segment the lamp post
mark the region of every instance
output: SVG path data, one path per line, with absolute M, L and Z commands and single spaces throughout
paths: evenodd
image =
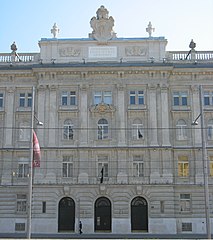
M 197 119 L 201 118 L 201 131 L 202 149 L 202 154 L 203 166 L 204 184 L 204 188 L 205 206 L 206 226 L 206 231 L 208 240 L 209 239 L 211 239 L 211 223 L 210 214 L 209 195 L 209 187 L 208 178 L 209 170 L 208 172 L 209 167 L 207 154 L 206 141 L 206 133 L 204 121 L 203 102 L 203 94 L 202 87 L 200 84 L 199 89 L 199 95 L 200 109 L 200 113 L 198 117 L 196 118 L 192 124 L 193 125 L 198 125 Z
M 32 90 L 32 101 L 31 114 L 31 118 L 30 137 L 30 154 L 29 173 L 29 186 L 28 184 L 29 189 L 28 191 L 29 195 L 28 200 L 28 213 L 27 232 L 27 238 L 30 239 L 31 239 L 31 229 L 32 223 L 31 225 L 32 217 L 32 205 L 33 181 L 33 135 L 34 123 L 34 119 L 36 119 L 38 125 L 42 126 L 43 124 L 43 123 L 39 121 L 37 117 L 35 115 L 35 88 L 33 85 Z

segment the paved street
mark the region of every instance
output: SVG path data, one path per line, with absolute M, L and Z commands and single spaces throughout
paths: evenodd
M 150 234 L 146 233 L 140 234 L 115 234 L 107 233 L 85 234 L 81 234 L 83 235 L 72 233 L 74 234 L 65 234 L 60 233 L 56 234 L 32 234 L 32 239 L 83 239 L 103 239 L 101 240 L 108 239 L 158 239 L 206 239 L 206 235 L 200 234 L 171 234 L 173 235 L 167 234 Z M 3 239 L 26 239 L 26 234 L 19 234 L 15 233 L 11 234 L 6 234 L 0 233 L 0 238 Z

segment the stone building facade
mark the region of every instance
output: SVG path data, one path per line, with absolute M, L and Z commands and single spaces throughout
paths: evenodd
M 202 86 L 206 140 L 209 164 L 209 181 L 210 213 L 212 213 L 213 151 L 213 51 L 199 52 L 192 46 L 190 52 L 166 52 L 167 40 L 163 37 L 152 37 L 153 29 L 150 22 L 147 31 L 150 36 L 142 38 L 118 38 L 113 29 L 114 19 L 108 16 L 107 8 L 101 6 L 90 22 L 93 30 L 86 39 L 58 39 L 56 23 L 52 30 L 53 38 L 43 38 L 39 41 L 40 53 L 32 54 L 20 54 L 15 47 L 11 54 L 0 54 L 0 233 L 22 233 L 27 231 L 29 203 L 30 142 L 32 113 L 44 123 L 42 127 L 34 125 L 41 149 L 41 166 L 33 169 L 32 204 L 32 233 L 78 232 L 78 222 L 82 221 L 84 233 L 94 233 L 98 232 L 119 233 L 145 232 L 150 233 L 205 233 L 205 211 L 203 165 L 200 119 L 197 127 L 190 125 L 200 112 L 199 86 Z M 32 94 L 32 87 L 35 87 L 35 98 Z M 32 112 L 32 102 L 36 111 Z

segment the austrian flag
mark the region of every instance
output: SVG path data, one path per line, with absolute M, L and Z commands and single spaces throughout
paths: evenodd
M 40 167 L 41 154 L 40 149 L 40 148 L 39 144 L 38 139 L 34 131 L 33 132 L 33 167 Z

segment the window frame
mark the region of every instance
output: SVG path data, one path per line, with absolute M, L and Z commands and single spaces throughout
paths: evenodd
M 174 91 L 173 94 L 173 105 L 174 107 L 181 106 L 188 106 L 188 92 L 186 91 Z
M 73 166 L 73 156 L 71 155 L 64 155 L 62 161 L 62 177 L 65 178 L 72 178 L 73 176 L 74 171 Z
M 108 90 L 110 91 L 105 90 L 107 91 L 102 91 L 96 90 L 98 91 L 94 91 L 93 95 L 93 99 L 94 105 L 97 105 L 103 103 L 110 105 L 112 104 L 112 91 Z
M 191 212 L 192 208 L 191 203 L 191 194 L 185 193 L 181 193 L 180 196 L 180 212 L 183 213 L 187 213 Z
M 178 177 L 184 178 L 189 177 L 189 160 L 188 156 L 182 155 L 180 156 L 178 156 Z
M 129 105 L 145 105 L 145 95 L 144 90 L 130 90 L 129 93 Z
M 100 174 L 103 167 L 103 178 L 105 179 L 109 178 L 109 156 L 107 155 L 98 155 L 97 158 L 97 176 L 100 176 Z
M 74 140 L 74 125 L 73 125 L 71 120 L 68 119 L 64 121 L 63 126 L 63 140 L 69 141 L 70 140 Z M 65 137 L 66 136 L 68 137 Z
M 176 124 L 176 140 L 180 140 L 179 141 L 183 140 L 187 140 L 188 138 L 187 128 L 187 124 L 185 120 L 181 119 L 179 119 Z
M 143 155 L 133 155 L 132 165 L 133 171 L 133 177 L 137 177 L 139 178 L 144 177 L 144 164 Z
M 24 214 L 27 213 L 27 195 L 25 194 L 20 194 L 20 193 L 16 195 L 16 213 L 20 214 Z
M 98 129 L 97 132 L 97 136 L 98 140 L 105 140 L 109 138 L 109 124 L 107 120 L 105 118 L 101 118 L 101 120 L 100 118 L 97 124 Z
M 2 92 L 0 92 L 0 108 L 3 108 L 4 106 L 4 93 Z

